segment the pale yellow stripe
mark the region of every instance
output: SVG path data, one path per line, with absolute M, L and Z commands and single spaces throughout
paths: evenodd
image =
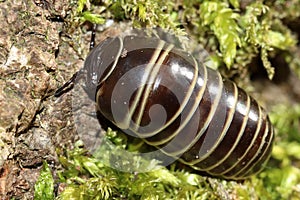
M 143 86 L 139 88 L 137 93 L 135 97 L 127 115 L 124 120 L 123 124 L 125 125 L 123 129 L 127 129 L 129 128 L 132 117 L 135 111 L 139 101 L 142 95 L 145 85 L 143 85 Z M 148 81 L 148 79 L 153 68 L 153 66 L 154 66 L 165 43 L 166 42 L 160 41 L 157 47 L 145 69 L 145 76 L 146 74 L 145 80 Z
M 225 171 L 220 174 L 224 174 L 231 171 L 232 169 L 238 165 L 239 165 L 240 161 L 246 156 L 253 146 L 255 142 L 257 137 L 258 137 L 262 124 L 262 112 L 260 106 L 258 106 L 259 112 L 258 119 L 257 128 L 251 143 L 250 144 L 243 155 L 242 156 L 237 162 Z M 245 168 L 244 166 L 243 170 Z
M 258 106 L 259 110 L 258 121 L 256 130 L 251 143 L 248 147 L 245 152 L 241 157 L 239 160 L 241 160 L 245 157 L 252 147 L 259 133 L 262 123 L 261 112 L 261 108 L 259 107 Z M 226 158 L 230 156 L 231 152 L 229 152 L 226 157 L 219 162 L 214 165 L 214 167 L 211 167 L 207 169 L 210 170 L 217 166 L 222 165 L 222 162 L 225 161 Z M 230 168 L 225 172 L 228 172 L 229 171 L 237 165 L 238 165 L 239 161 L 236 163 Z M 224 174 L 223 172 L 222 174 Z
M 164 139 L 160 141 L 154 142 L 147 142 L 151 145 L 157 146 L 166 143 L 176 136 L 186 125 L 190 120 L 197 109 L 202 98 L 206 87 L 207 74 L 207 70 L 204 66 L 204 76 L 203 78 L 204 82 L 202 87 L 199 91 L 195 99 L 195 102 L 189 113 L 185 118 L 176 131 L 173 132 L 175 133 L 170 133 L 170 135 Z M 196 60 L 194 60 L 194 62 L 195 72 L 194 70 L 195 77 L 191 84 L 191 86 L 187 92 L 188 94 L 193 92 L 198 79 L 198 67 L 199 67 Z
M 266 141 L 267 135 L 268 137 L 269 128 L 272 128 L 270 127 L 269 127 L 269 123 L 266 123 L 266 128 L 264 133 L 263 136 L 260 146 L 256 153 L 248 163 L 248 164 L 244 166 L 241 170 L 240 170 L 235 174 L 238 174 L 243 170 L 248 167 L 251 163 L 257 156 L 262 150 L 263 147 Z M 269 146 L 271 145 L 271 142 L 268 142 L 268 146 L 265 149 L 263 153 L 262 155 L 261 153 L 260 159 L 259 159 L 254 163 L 251 165 L 253 166 L 261 160 L 267 151 Z M 251 171 L 251 168 L 247 171 L 243 173 L 246 174 L 250 169 Z M 270 139 L 272 137 L 271 135 Z
M 174 121 L 177 119 L 177 118 L 182 112 L 186 105 L 189 100 L 189 99 L 192 94 L 194 86 L 196 83 L 198 77 L 199 76 L 195 75 L 193 80 L 191 84 L 191 86 L 186 94 L 186 95 L 179 108 L 170 120 L 163 126 L 155 131 L 152 132 L 147 134 L 143 133 L 142 136 L 145 137 L 150 137 L 160 132 L 167 127 Z M 135 131 L 134 132 L 138 135 L 140 134 Z M 146 142 L 148 143 L 147 140 Z M 172 46 L 173 48 L 173 45 Z M 197 70 L 198 72 L 198 69 Z
M 274 131 L 272 125 L 270 125 L 271 133 L 271 135 L 269 141 L 266 142 L 268 142 L 268 146 L 266 148 L 264 152 L 260 158 L 254 165 L 262 159 L 267 152 L 268 148 L 273 148 L 269 146 L 273 145 L 272 143 L 274 135 Z M 265 160 L 262 164 L 261 169 L 254 173 L 254 174 L 250 174 L 247 176 L 243 176 L 246 178 L 252 176 L 252 175 L 257 174 L 263 170 L 265 168 L 263 168 L 264 166 L 268 161 L 271 156 L 271 153 L 269 153 L 269 154 Z M 243 174 L 247 174 L 251 169 L 250 169 L 245 173 Z
M 226 135 L 231 124 L 233 119 L 233 117 L 235 113 L 235 108 L 237 103 L 238 97 L 238 90 L 236 84 L 233 83 L 234 87 L 234 107 L 230 108 L 229 114 L 224 127 L 222 131 L 222 137 L 221 137 L 219 142 L 217 143 L 216 144 L 208 154 L 210 154 L 214 151 L 215 151 L 217 147 L 223 139 L 225 135 Z M 205 168 L 205 170 L 209 170 L 214 168 L 224 161 L 230 156 L 231 152 L 229 151 L 219 162 L 214 165 L 211 166 L 207 168 Z
M 160 56 L 159 57 L 158 61 L 156 62 L 154 67 L 150 75 L 149 81 L 148 79 L 147 82 L 149 83 L 153 83 L 151 84 L 147 84 L 146 87 L 143 97 L 141 100 L 141 107 L 138 113 L 138 116 L 134 127 L 132 127 L 132 130 L 138 133 L 137 130 L 139 129 L 140 125 L 143 115 L 148 98 L 155 81 L 155 80 L 164 61 L 174 46 L 174 45 L 170 44 L 172 45 L 168 45 L 163 54 Z M 148 137 L 152 135 L 154 134 L 152 133 L 148 134 L 144 134 L 143 132 L 143 137 Z M 161 50 L 160 51 L 161 53 Z
M 247 123 L 249 110 L 250 110 L 250 100 L 249 96 L 247 96 L 246 113 L 246 114 L 243 120 L 240 131 L 238 134 L 238 136 L 235 141 L 231 149 L 228 153 L 227 156 L 231 154 L 234 149 L 237 145 L 242 136 Z M 195 164 L 200 162 L 204 159 L 202 158 L 200 158 L 191 162 L 187 162 L 187 164 L 191 165 L 195 165 Z M 221 163 L 222 162 L 218 162 L 217 164 L 216 162 L 216 166 L 220 165 Z M 208 155 L 204 157 L 205 158 L 206 158 L 210 155 Z
M 101 81 L 99 84 L 103 83 L 111 74 L 115 68 L 119 60 L 121 54 L 123 50 L 123 46 L 124 46 L 122 38 L 118 37 L 115 37 L 119 40 L 120 44 L 120 47 L 114 62 L 111 68 L 107 74 Z M 98 98 L 98 95 L 97 96 Z
M 220 91 L 222 90 L 223 86 L 222 78 L 220 74 L 218 73 L 217 72 L 219 83 L 218 82 L 219 88 L 218 86 L 219 91 L 216 96 L 214 101 L 212 103 L 211 110 L 210 108 L 210 113 L 209 113 L 207 118 L 204 124 L 202 129 L 197 133 L 195 138 L 194 138 L 193 142 L 190 143 L 187 147 L 183 149 L 178 152 L 175 152 L 171 154 L 174 156 L 178 156 L 176 155 L 181 154 L 190 148 L 198 141 L 209 125 L 214 115 L 217 108 L 219 102 L 221 98 L 221 93 Z M 186 162 L 182 160 L 182 162 L 186 163 Z M 204 80 L 207 81 L 207 80 L 208 79 Z M 206 83 L 205 85 L 207 85 Z
M 259 110 L 259 119 L 257 129 L 254 137 L 253 138 L 251 143 L 247 149 L 247 150 L 243 156 L 241 157 L 241 161 L 244 158 L 251 149 L 253 146 L 255 142 L 257 137 L 258 137 L 260 129 L 261 129 L 262 123 L 262 113 L 261 108 L 262 107 L 258 106 Z M 233 175 L 231 176 L 233 177 L 248 166 L 255 157 L 260 151 L 262 147 L 263 141 L 265 139 L 265 135 L 264 133 L 264 138 L 262 140 L 262 144 L 261 142 L 260 146 L 255 155 L 245 166 Z M 235 167 L 235 166 L 239 164 L 239 162 L 236 163 L 236 164 L 227 170 L 223 173 L 221 174 L 224 174 L 228 172 L 231 172 L 229 171 Z M 267 124 L 266 123 L 266 128 L 265 133 L 268 128 Z

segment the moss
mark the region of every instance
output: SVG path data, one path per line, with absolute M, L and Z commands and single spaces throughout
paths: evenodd
M 292 111 L 286 106 L 272 112 L 270 116 L 277 130 L 277 139 L 282 141 L 276 141 L 270 162 L 262 173 L 242 182 L 230 181 L 222 180 L 203 176 L 191 172 L 187 170 L 179 170 L 176 163 L 172 165 L 170 169 L 160 166 L 157 161 L 149 160 L 144 160 L 145 167 L 151 165 L 158 170 L 142 173 L 136 173 L 122 172 L 104 165 L 101 160 L 92 158 L 86 154 L 85 150 L 79 147 L 72 151 L 68 151 L 66 157 L 60 157 L 61 162 L 64 166 L 65 170 L 60 173 L 60 181 L 67 182 L 68 186 L 59 197 L 61 199 L 69 199 L 70 195 L 76 199 L 92 199 L 96 198 L 103 199 L 295 199 L 299 198 L 300 193 L 299 189 L 300 185 L 300 158 L 299 156 L 300 146 L 299 142 L 295 141 L 295 137 L 299 138 L 299 128 L 300 124 L 299 120 L 300 112 L 299 106 L 295 107 Z M 126 148 L 124 141 L 120 142 L 123 134 L 110 130 L 107 134 L 112 142 L 119 145 L 122 148 Z M 125 166 L 127 161 L 123 159 L 119 161 Z M 110 154 L 102 149 L 102 154 Z M 283 113 L 287 113 L 284 117 L 280 116 Z
M 51 171 L 47 163 L 45 161 L 43 164 L 43 167 L 41 171 L 40 176 L 35 185 L 35 188 L 34 199 L 39 200 L 49 200 L 54 199 L 54 181 L 52 176 Z
M 218 57 L 223 62 L 215 62 L 219 68 L 224 65 L 228 68 L 235 68 L 234 73 L 242 73 L 252 60 L 256 56 L 260 57 L 270 79 L 274 76 L 274 69 L 268 59 L 281 50 L 296 54 L 292 50 L 296 45 L 297 40 L 287 26 L 283 22 L 285 18 L 294 19 L 299 16 L 298 8 L 300 7 L 299 2 L 293 0 L 287 1 L 276 1 L 276 3 L 271 5 L 265 4 L 260 1 L 254 1 L 241 8 L 239 1 L 233 0 L 229 1 L 221 0 L 184 1 L 180 2 L 152 0 L 137 1 L 135 0 L 119 0 L 117 1 L 107 0 L 95 6 L 86 0 L 79 0 L 77 9 L 71 20 L 75 21 L 79 18 L 81 22 L 89 21 L 93 23 L 103 24 L 105 19 L 112 18 L 116 20 L 128 20 L 133 22 L 133 26 L 138 27 L 153 27 L 157 26 L 174 31 L 177 34 L 184 34 L 191 32 L 204 47 L 211 52 L 214 60 L 219 60 L 214 57 Z M 292 5 L 285 11 L 282 10 L 285 5 Z M 293 63 L 300 63 L 298 59 Z
M 158 165 L 156 170 L 144 173 L 132 173 L 124 172 L 105 166 L 97 159 L 93 159 L 85 155 L 85 150 L 78 148 L 73 151 L 68 151 L 67 156 L 60 159 L 68 162 L 61 162 L 64 163 L 65 170 L 60 174 L 61 180 L 69 182 L 68 186 L 59 197 L 59 199 L 70 199 L 71 196 L 75 199 L 157 199 L 218 199 L 218 194 L 214 192 L 206 178 L 199 175 L 173 169 L 170 170 Z M 147 161 L 149 165 L 153 165 L 153 160 Z M 126 162 L 126 160 L 122 160 L 121 162 Z

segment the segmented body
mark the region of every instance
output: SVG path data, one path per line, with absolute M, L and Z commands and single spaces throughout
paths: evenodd
M 119 37 L 106 39 L 93 49 L 87 58 L 83 69 L 86 73 L 86 90 L 90 91 L 90 96 L 94 96 L 99 110 L 102 115 L 127 133 L 142 138 L 149 144 L 158 148 L 167 155 L 177 158 L 182 162 L 196 169 L 212 175 L 229 179 L 242 179 L 260 171 L 268 159 L 272 148 L 273 129 L 267 115 L 254 99 L 248 95 L 234 83 L 228 80 L 224 80 L 218 72 L 204 66 L 188 53 L 173 46 L 159 39 L 133 36 L 127 36 L 123 38 Z

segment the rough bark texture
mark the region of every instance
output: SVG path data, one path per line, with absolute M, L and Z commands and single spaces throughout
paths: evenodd
M 70 9 L 70 2 L 58 1 L 54 4 L 50 4 L 46 1 L 22 1 L 21 0 L 0 2 L 0 11 L 1 26 L 0 35 L 0 144 L 0 164 L 1 168 L 0 181 L 0 193 L 1 199 L 33 199 L 34 185 L 39 175 L 39 171 L 44 160 L 57 170 L 59 166 L 55 148 L 64 147 L 73 147 L 75 129 L 70 125 L 72 121 L 71 113 L 70 100 L 66 94 L 62 99 L 56 99 L 52 95 L 56 88 L 71 74 L 82 65 L 82 61 L 78 57 L 76 52 L 69 46 L 62 42 L 60 36 L 63 32 L 64 23 L 59 21 L 58 16 L 64 18 Z

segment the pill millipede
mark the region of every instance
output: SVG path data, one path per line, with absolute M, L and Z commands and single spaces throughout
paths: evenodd
M 217 177 L 228 179 L 244 179 L 262 170 L 270 155 L 274 133 L 273 128 L 266 112 L 255 100 L 233 82 L 222 77 L 219 72 L 207 67 L 188 52 L 160 38 L 134 34 L 122 36 L 109 37 L 96 46 L 91 50 L 84 63 L 84 67 L 74 74 L 72 78 L 56 91 L 55 96 L 59 96 L 64 93 L 69 85 L 75 83 L 77 78 L 84 79 L 84 89 L 97 106 L 97 110 L 106 119 L 128 134 L 141 138 L 148 144 L 161 150 L 164 154 L 177 159 L 181 162 L 195 169 Z

